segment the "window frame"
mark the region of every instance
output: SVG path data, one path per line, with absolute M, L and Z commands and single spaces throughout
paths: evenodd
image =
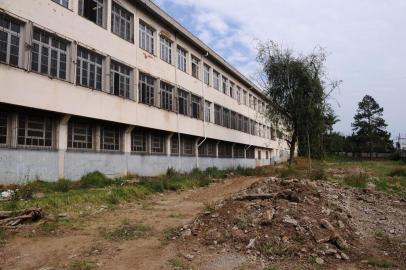
M 110 65 L 110 94 L 120 97 L 124 98 L 131 99 L 133 90 L 132 84 L 133 85 L 132 81 L 134 69 L 131 67 L 121 63 L 112 59 L 111 58 Z M 119 85 L 118 94 L 116 94 L 115 84 L 116 74 L 118 75 Z M 117 67 L 119 69 L 118 70 L 113 68 Z M 124 86 L 124 89 L 121 89 L 122 86 Z M 127 69 L 128 73 L 125 72 Z
M 7 145 L 9 137 L 9 116 L 8 112 L 0 110 L 0 146 L 4 146 Z
M 107 152 L 122 152 L 123 134 L 122 130 L 121 128 L 117 126 L 107 125 L 102 125 L 104 126 L 100 126 L 100 151 Z M 106 132 L 112 132 L 114 136 L 109 136 L 109 138 L 106 134 Z M 108 139 L 113 139 L 114 141 L 113 143 L 109 143 L 105 140 Z M 113 147 L 105 147 L 109 145 Z
M 191 117 L 195 119 L 201 119 L 201 104 L 202 98 L 196 95 L 191 94 Z
M 107 22 L 107 10 L 108 8 L 106 0 L 79 0 L 78 5 L 78 14 L 82 17 L 91 22 L 103 28 L 106 28 Z M 85 1 L 92 1 L 96 3 L 96 6 L 100 5 L 99 1 L 103 2 L 102 6 L 101 19 L 102 20 L 100 24 L 98 21 L 101 18 L 98 18 L 99 14 L 99 13 L 96 12 L 96 21 L 91 20 L 90 18 L 86 17 L 84 13 Z
M 157 155 L 165 155 L 166 153 L 165 142 L 166 138 L 164 134 L 152 133 L 150 135 L 150 154 Z M 159 144 L 157 147 L 156 144 Z M 158 149 L 160 150 L 157 150 Z
M 53 0 L 51 1 L 59 5 L 68 9 L 70 9 L 70 0 Z M 66 1 L 67 4 L 65 5 L 64 6 L 63 1 Z
M 70 120 L 68 124 L 68 133 L 67 146 L 68 150 L 90 151 L 94 149 L 93 134 L 94 136 L 93 127 L 90 123 L 88 123 L 80 121 Z M 79 140 L 74 138 L 78 136 L 83 136 L 86 138 L 83 140 Z M 77 129 L 85 129 L 87 130 L 83 133 L 76 132 Z
M 213 71 L 213 88 L 219 91 L 222 91 L 220 90 L 221 84 L 221 75 L 218 71 L 214 70 Z
M 185 90 L 178 88 L 177 95 L 177 113 L 181 114 L 182 115 L 188 116 L 189 114 L 188 102 L 190 93 Z M 181 107 L 180 100 L 182 100 L 182 109 L 181 111 Z
M 160 82 L 160 108 L 169 111 L 173 111 L 173 105 L 174 93 L 175 87 L 168 83 L 161 81 Z
M 142 20 L 139 20 L 139 48 L 153 55 L 155 55 L 155 34 L 156 30 L 151 26 Z
M 76 77 L 75 79 L 76 85 L 88 88 L 95 90 L 102 91 L 104 88 L 104 68 L 105 56 L 95 52 L 85 47 L 79 46 L 77 48 L 76 71 Z M 83 82 L 84 77 L 83 76 L 84 67 L 83 62 L 85 62 L 87 69 L 87 73 L 86 77 L 88 81 L 86 85 Z M 86 58 L 79 56 L 79 52 L 85 53 L 88 57 Z M 93 73 L 94 84 L 90 86 L 91 82 L 91 73 Z M 95 59 L 100 58 L 100 63 L 97 63 L 97 61 L 92 61 L 91 57 Z M 100 76 L 100 88 L 97 84 L 97 80 Z M 94 68 L 93 72 L 89 68 L 92 64 Z M 80 80 L 78 82 L 78 76 L 80 76 Z M 97 72 L 100 71 L 100 74 Z
M 144 130 L 140 130 L 134 129 L 131 133 L 131 153 L 140 154 L 148 154 L 149 150 L 149 137 L 148 133 Z
M 191 55 L 191 75 L 196 79 L 200 80 L 200 64 L 201 60 L 197 57 L 193 55 Z
M 173 43 L 170 39 L 163 35 L 160 35 L 160 59 L 169 64 L 172 65 L 173 61 L 173 52 L 172 47 L 173 49 Z
M 5 61 L 0 61 L 1 63 L 16 67 L 21 67 L 23 62 L 24 56 L 24 28 L 26 24 L 4 13 L 0 13 L 0 20 L 7 21 L 9 27 L 0 26 L 0 33 L 3 32 L 7 35 L 6 49 L 5 54 Z M 16 46 L 18 43 L 17 55 L 11 54 L 12 48 Z M 12 63 L 10 62 L 12 56 L 17 58 L 17 61 Z M 12 44 L 13 38 L 17 40 L 16 44 Z M 13 29 L 14 26 L 16 29 Z M 18 33 L 17 31 L 18 26 Z
M 204 63 L 203 66 L 203 80 L 206 85 L 210 86 L 211 82 L 210 77 L 211 72 L 211 68 L 208 64 Z
M 155 96 L 156 78 L 155 78 L 144 73 L 140 72 L 139 75 L 139 98 L 138 102 L 149 106 L 155 106 Z M 141 80 L 145 77 L 145 81 Z M 145 88 L 142 87 L 145 86 Z
M 47 116 L 39 114 L 19 113 L 17 117 L 17 147 L 30 148 L 53 149 L 55 141 L 54 138 L 54 122 L 52 117 Z M 42 135 L 40 136 L 29 135 L 29 133 L 39 133 L 42 132 Z M 39 124 L 43 126 L 39 129 Z M 38 142 L 43 139 L 42 143 Z M 36 145 L 33 141 L 37 141 Z M 42 124 L 40 120 L 39 122 L 38 119 L 42 120 Z M 31 143 L 26 141 L 31 140 Z M 24 141 L 22 144 L 20 140 Z
M 188 51 L 182 47 L 181 46 L 177 46 L 177 68 L 182 71 L 186 73 L 187 73 L 187 63 Z
M 134 14 L 130 11 L 115 1 L 112 1 L 111 8 L 111 32 L 121 38 L 131 43 L 134 43 Z M 114 19 L 117 17 L 120 19 L 118 21 L 119 25 L 115 27 L 115 23 L 117 23 L 118 22 Z M 123 35 L 122 28 L 124 24 L 124 37 Z M 129 27 L 128 33 L 129 37 L 127 37 L 127 27 Z M 129 15 L 129 18 L 124 17 Z M 118 8 L 115 11 L 114 8 Z M 118 32 L 114 31 L 118 29 Z
M 211 123 L 211 107 L 212 103 L 209 101 L 205 100 L 204 103 L 204 118 L 205 122 Z

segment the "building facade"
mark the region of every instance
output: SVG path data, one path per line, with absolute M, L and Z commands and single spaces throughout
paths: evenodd
M 170 168 L 185 171 L 198 167 L 202 169 L 215 166 L 219 168 L 242 166 L 254 167 L 287 160 L 288 153 L 286 136 L 281 128 L 271 125 L 264 115 L 267 108 L 265 97 L 255 85 L 217 54 L 149 0 L 0 0 L 0 182 L 15 182 L 36 179 L 54 180 L 60 178 L 77 179 L 87 172 L 98 170 L 108 175 L 136 174 L 141 175 L 158 175 Z

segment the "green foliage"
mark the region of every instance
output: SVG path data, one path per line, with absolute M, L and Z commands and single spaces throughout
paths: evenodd
M 394 169 L 387 175 L 392 177 L 399 176 L 406 177 L 406 168 L 404 167 L 399 167 Z
M 344 183 L 349 186 L 357 188 L 365 188 L 367 187 L 368 179 L 368 175 L 367 175 L 363 173 L 359 173 L 359 174 L 345 176 L 344 179 Z
M 82 177 L 78 183 L 79 187 L 83 189 L 94 188 L 101 188 L 112 185 L 114 181 L 108 178 L 103 174 L 97 171 L 89 173 Z
M 298 174 L 297 170 L 293 167 L 288 167 L 290 168 L 285 168 L 278 170 L 278 176 L 282 178 L 287 178 L 292 177 L 298 175 Z
M 94 263 L 86 261 L 75 261 L 68 265 L 68 270 L 91 270 L 96 269 L 96 265 Z
M 368 259 L 368 264 L 375 267 L 382 268 L 391 268 L 397 266 L 391 262 L 384 259 L 375 257 L 372 257 Z

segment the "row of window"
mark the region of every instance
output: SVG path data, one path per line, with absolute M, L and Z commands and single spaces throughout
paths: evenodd
M 118 152 L 123 150 L 123 128 L 116 125 L 101 125 L 97 126 L 85 121 L 77 119 L 72 119 L 68 125 L 68 134 L 67 143 L 68 149 L 77 150 L 96 150 Z M 53 118 L 41 115 L 19 113 L 17 117 L 17 139 L 16 144 L 20 147 L 34 147 L 52 149 L 54 145 L 54 126 L 55 122 Z M 131 134 L 131 152 L 139 154 L 167 154 L 166 144 L 167 133 L 136 128 Z M 233 154 L 233 144 L 231 143 L 206 140 L 198 149 L 199 156 L 206 157 L 216 157 L 216 146 L 218 146 L 218 156 L 224 158 L 245 158 L 245 150 L 244 145 L 235 145 Z M 171 137 L 170 144 L 170 155 L 195 156 L 196 152 L 196 138 L 184 135 L 179 136 L 175 134 Z M 9 115 L 5 112 L 0 111 L 0 145 L 6 145 L 10 143 L 6 140 L 9 134 Z M 254 158 L 254 156 L 247 150 L 247 158 Z M 96 141 L 100 144 L 96 147 Z
M 238 86 L 207 64 L 202 62 L 200 58 L 190 53 L 190 74 L 197 79 L 205 81 L 204 83 L 227 95 L 261 113 L 266 113 L 266 105 L 264 101 Z M 112 0 L 111 23 L 111 32 L 130 42 L 134 42 L 134 15 L 129 11 Z M 105 18 L 106 0 L 79 0 L 79 15 L 88 19 L 101 26 L 105 26 Z M 139 25 L 139 47 L 144 50 L 152 54 L 156 54 L 155 43 L 156 30 L 144 22 L 140 20 Z M 173 52 L 174 42 L 169 38 L 162 34 L 159 37 L 160 58 L 169 64 L 173 64 Z M 176 65 L 178 69 L 188 73 L 189 54 L 186 49 L 178 45 L 176 48 Z M 68 0 L 52 0 L 66 7 L 69 5 Z

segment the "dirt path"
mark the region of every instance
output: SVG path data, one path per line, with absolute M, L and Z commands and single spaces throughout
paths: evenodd
M 9 240 L 7 244 L 0 253 L 0 269 L 5 270 L 17 269 L 26 270 L 30 269 L 53 270 L 65 269 L 75 261 L 82 262 L 86 261 L 95 263 L 99 269 L 135 269 L 140 270 L 173 269 L 167 262 L 178 255 L 176 244 L 165 240 L 165 232 L 171 229 L 179 227 L 192 221 L 198 214 L 204 210 L 206 204 L 220 200 L 248 187 L 260 179 L 255 177 L 243 177 L 230 179 L 210 185 L 209 187 L 175 193 L 159 194 L 137 203 L 123 206 L 113 212 L 98 214 L 82 224 L 80 229 L 64 230 L 60 233 L 50 236 L 39 236 L 33 232 L 30 238 L 30 234 L 23 236 L 18 235 Z M 124 241 L 115 241 L 107 240 L 99 233 L 102 229 L 111 230 L 120 226 L 125 221 L 130 224 L 137 224 L 141 223 L 151 228 L 145 237 L 136 240 Z

